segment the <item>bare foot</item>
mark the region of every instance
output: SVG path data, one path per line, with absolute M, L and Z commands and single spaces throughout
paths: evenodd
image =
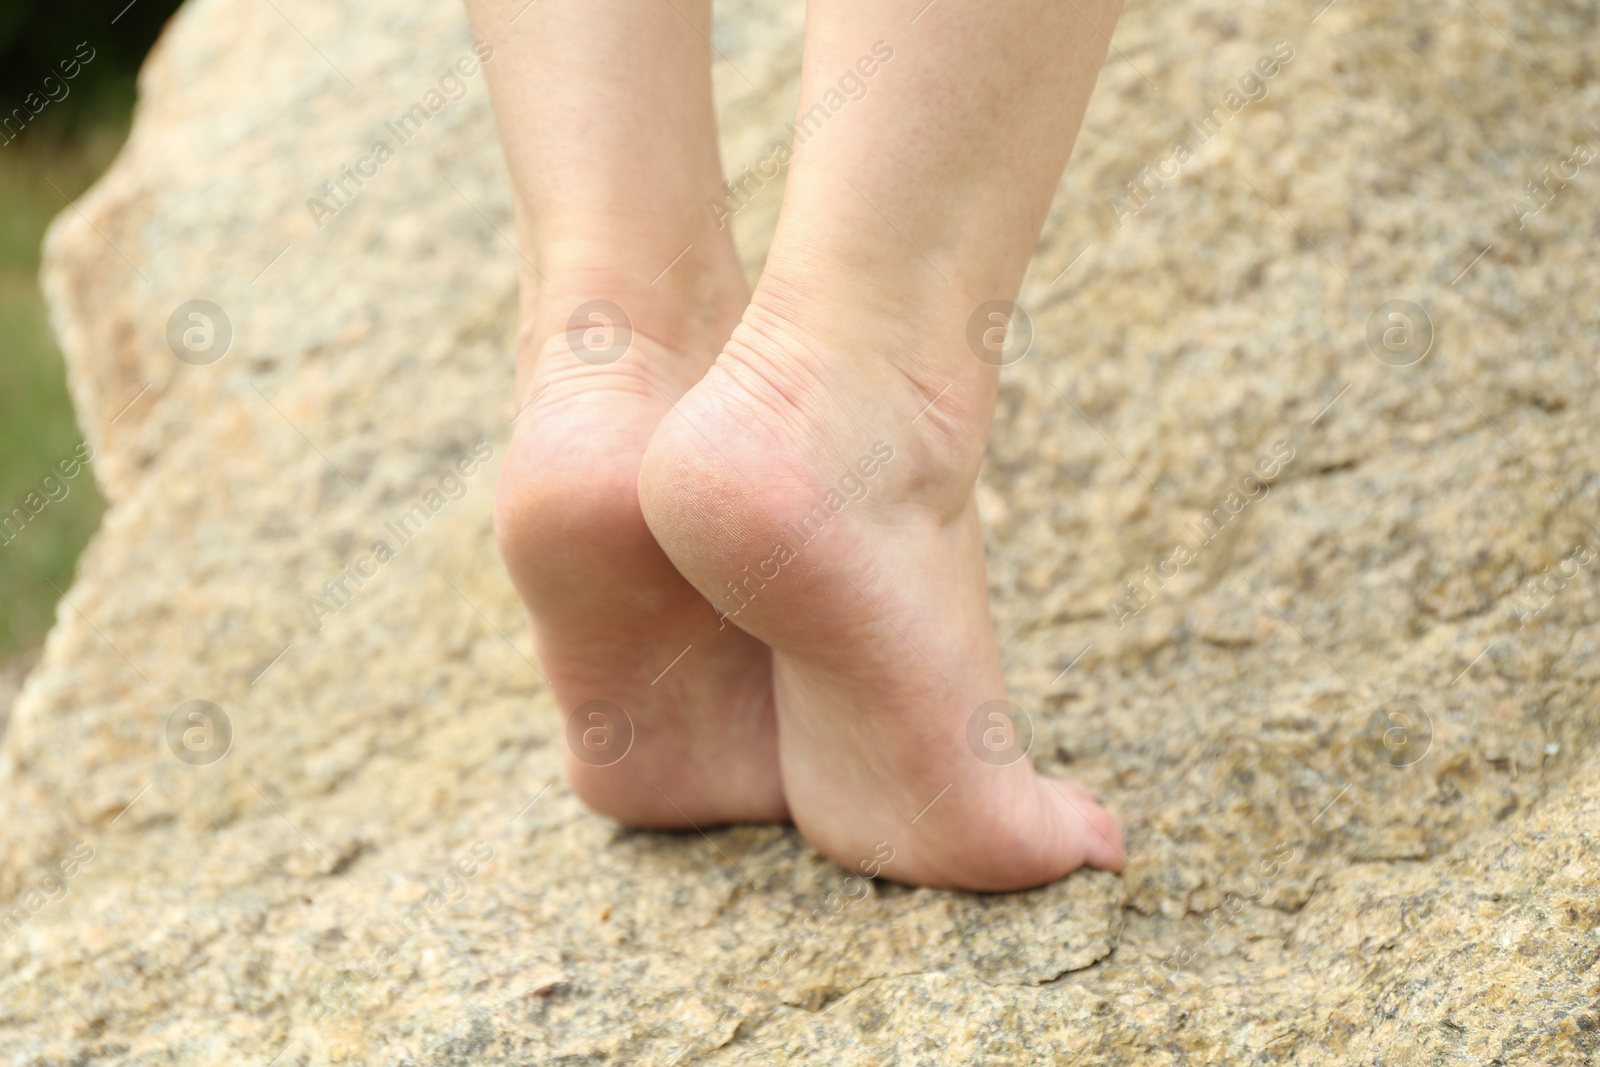
M 746 632 L 721 624 L 706 600 L 676 571 L 646 526 L 638 503 L 637 476 L 646 445 L 673 402 L 703 375 L 735 319 L 748 291 L 729 248 L 712 267 L 687 260 L 675 268 L 684 279 L 715 277 L 717 281 L 653 287 L 598 271 L 545 268 L 564 288 L 540 294 L 520 333 L 519 416 L 496 494 L 496 531 L 502 554 L 531 619 L 539 664 L 567 721 L 567 772 L 573 789 L 590 807 L 635 827 L 667 829 L 787 818 L 778 758 L 769 650 Z
M 758 293 L 717 363 L 662 424 L 646 452 L 639 488 L 645 518 L 676 567 L 735 624 L 773 646 L 783 777 L 790 813 L 809 842 L 851 869 L 893 850 L 882 876 L 910 884 L 999 892 L 1040 885 L 1083 865 L 1120 870 L 1121 835 L 1112 817 L 1078 783 L 1042 779 L 1006 736 L 1005 689 L 988 606 L 982 538 L 972 492 L 992 415 L 996 371 L 975 357 L 965 338 L 971 304 L 920 308 L 912 315 L 803 276 L 782 279 L 770 260 Z
M 652 538 L 638 507 L 637 474 L 646 443 L 672 404 L 703 374 L 731 332 L 750 294 L 729 233 L 705 206 L 725 196 L 712 91 L 710 0 L 644 5 L 617 0 L 467 0 L 475 38 L 494 49 L 482 64 L 507 161 L 521 275 L 517 419 L 496 500 L 496 528 L 503 556 L 531 619 L 539 662 L 567 719 L 567 766 L 574 791 L 592 807 L 635 826 L 666 828 L 785 818 L 771 686 L 771 652 L 743 633 L 720 628 L 712 609 L 675 570 Z

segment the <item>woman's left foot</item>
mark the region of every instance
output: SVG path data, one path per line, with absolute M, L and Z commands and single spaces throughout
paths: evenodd
M 567 777 L 576 794 L 592 808 L 631 826 L 659 829 L 689 829 L 736 822 L 787 820 L 772 694 L 770 649 L 738 628 L 723 625 L 710 605 L 674 568 L 643 521 L 637 487 L 640 460 L 652 435 L 680 396 L 704 373 L 744 300 L 744 281 L 730 247 L 717 265 L 718 285 L 649 286 L 609 275 L 546 266 L 547 275 L 582 287 L 541 292 L 523 331 L 525 349 L 518 417 L 497 489 L 496 530 L 503 557 L 531 618 L 537 660 L 564 717 Z M 693 261 L 679 264 L 686 279 L 704 276 Z

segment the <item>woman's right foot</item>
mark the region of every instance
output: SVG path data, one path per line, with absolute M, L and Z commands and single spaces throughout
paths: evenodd
M 847 263 L 795 274 L 769 260 L 768 273 L 720 359 L 656 432 L 639 477 L 641 501 L 650 528 L 680 571 L 733 622 L 773 647 L 783 776 L 790 814 L 809 841 L 836 862 L 905 883 L 981 891 L 1015 890 L 1047 883 L 1084 864 L 1119 871 L 1123 862 L 1121 834 L 1112 818 L 1080 784 L 1037 776 L 1022 752 L 1027 730 L 1009 711 L 989 610 L 981 531 L 972 493 L 995 400 L 995 371 L 967 347 L 970 304 L 943 296 L 914 309 L 864 292 Z

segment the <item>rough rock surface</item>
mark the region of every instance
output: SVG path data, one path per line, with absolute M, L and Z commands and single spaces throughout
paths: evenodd
M 1126 820 L 1131 861 L 1124 877 L 1084 873 L 1032 894 L 978 898 L 876 885 L 865 898 L 786 828 L 672 836 L 626 832 L 584 811 L 558 780 L 560 732 L 490 540 L 489 491 L 507 434 L 515 275 L 506 182 L 480 74 L 320 227 L 305 206 L 472 47 L 455 0 L 192 0 L 149 61 L 133 137 L 111 173 L 51 231 L 45 279 L 109 512 L 5 729 L 0 802 L 0 1058 L 15 1064 L 635 1063 L 1578 1064 L 1600 1051 L 1600 645 L 1596 355 L 1600 161 L 1574 163 L 1575 145 L 1600 149 L 1595 3 L 1395 5 L 1375 1 L 1137 4 L 1126 13 L 1022 297 L 1037 331 L 1029 358 L 1008 368 L 980 500 L 991 526 L 992 587 L 1015 698 L 1036 716 L 1040 764 L 1081 776 Z M 763 158 L 795 104 L 800 4 L 733 0 L 719 9 L 717 79 L 729 170 Z M 494 456 L 319 629 L 306 605 L 480 443 Z M 165 338 L 173 309 L 194 298 L 225 308 L 232 347 L 210 366 L 177 361 Z M 233 732 L 226 758 L 200 766 L 175 758 L 168 720 L 196 698 L 223 708 Z M 758 270 L 782 191 L 774 182 L 735 221 L 750 270 Z M 1172 552 L 1215 509 L 1214 536 L 1178 563 Z M 1281 41 L 1293 52 L 1269 80 L 1246 76 Z M 1425 310 L 1401 321 L 1374 310 L 1397 299 Z M 1270 491 L 1244 475 L 1277 454 Z

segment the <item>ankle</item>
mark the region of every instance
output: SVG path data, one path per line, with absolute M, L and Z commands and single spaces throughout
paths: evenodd
M 752 350 L 772 361 L 788 359 L 790 384 L 849 397 L 857 413 L 873 422 L 875 435 L 906 442 L 913 451 L 950 444 L 962 458 L 955 466 L 975 471 L 987 437 L 997 389 L 997 368 L 974 355 L 966 337 L 973 309 L 940 284 L 911 283 L 885 289 L 856 270 L 829 260 L 813 249 L 803 263 L 790 255 L 767 267 L 727 353 L 730 359 L 741 360 Z M 930 462 L 930 467 L 945 468 L 945 462 Z
M 903 522 L 911 514 L 945 526 L 965 513 L 983 456 L 994 404 L 995 372 L 963 349 L 962 335 L 944 336 L 909 314 L 904 322 L 887 318 L 880 308 L 817 300 L 811 288 L 766 277 L 706 382 L 711 388 L 689 398 L 685 426 L 671 420 L 656 437 L 640 483 L 648 516 L 665 544 L 679 532 L 692 539 L 706 510 L 742 515 L 740 537 L 751 551 L 770 548 L 784 522 L 808 511 L 819 499 L 862 496 L 852 513 Z M 755 482 L 738 471 L 784 470 L 783 487 Z
M 525 299 L 518 338 L 519 364 L 530 366 L 542 350 L 574 330 L 585 330 L 597 325 L 637 333 L 674 352 L 712 359 L 737 323 L 749 298 L 749 289 L 731 245 L 692 245 L 674 262 L 679 250 L 652 258 L 644 250 L 615 250 L 569 240 L 539 249 L 535 259 L 540 277 L 533 282 Z
M 838 322 L 854 329 L 865 318 L 882 324 L 883 332 L 908 339 L 929 340 L 959 328 L 955 308 L 970 301 L 953 281 L 950 265 L 926 260 L 876 220 L 894 246 L 859 233 L 841 234 L 835 226 L 813 226 L 785 220 L 768 255 L 753 300 L 778 316 L 800 322 Z

